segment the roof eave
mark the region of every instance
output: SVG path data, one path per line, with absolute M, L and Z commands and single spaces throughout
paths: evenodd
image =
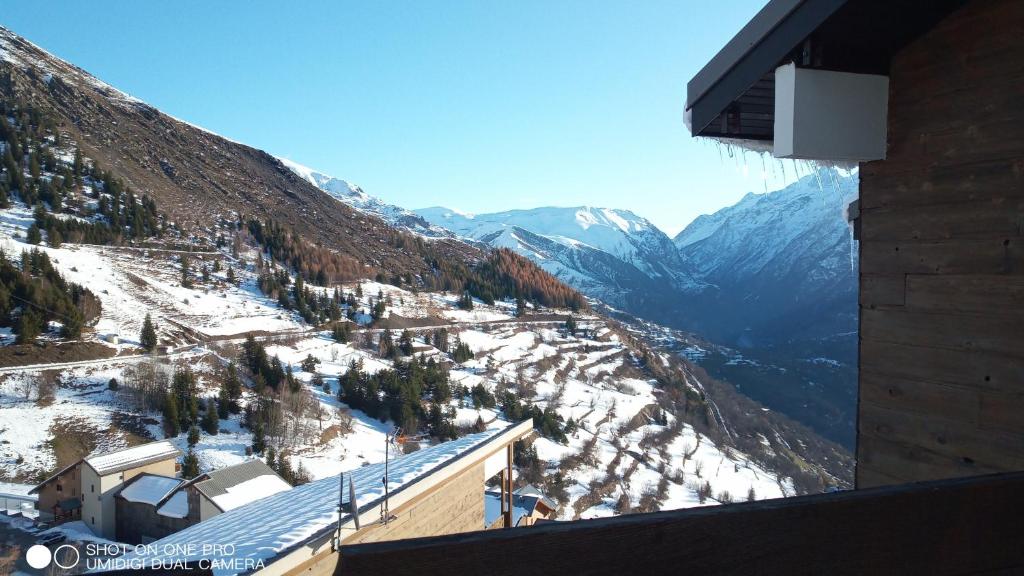
M 755 140 L 772 140 L 764 135 L 747 135 L 726 130 L 709 132 L 708 127 L 741 96 L 767 73 L 775 69 L 814 31 L 848 1 L 846 0 L 771 0 L 688 84 L 687 108 L 692 135 Z

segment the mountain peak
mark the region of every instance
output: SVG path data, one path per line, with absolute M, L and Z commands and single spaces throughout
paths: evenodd
M 441 227 L 433 225 L 418 214 L 398 206 L 386 203 L 377 198 L 366 193 L 358 186 L 341 179 L 323 173 L 291 160 L 281 157 L 276 158 L 287 168 L 301 178 L 337 200 L 359 211 L 379 217 L 394 226 L 405 229 L 424 236 L 434 238 L 451 237 L 450 233 Z

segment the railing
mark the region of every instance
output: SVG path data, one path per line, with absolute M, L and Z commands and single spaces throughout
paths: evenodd
M 368 544 L 343 546 L 336 574 L 343 576 L 412 574 L 419 576 L 436 574 L 545 575 L 607 574 L 612 575 L 809 574 L 830 576 L 896 574 L 960 575 L 973 574 L 1024 574 L 1024 472 L 808 496 L 575 522 L 541 524 L 533 527 Z
M 39 515 L 35 508 L 36 498 L 31 496 L 26 496 L 2 493 L 0 496 L 0 512 L 9 516 L 21 516 L 29 518 L 37 518 Z

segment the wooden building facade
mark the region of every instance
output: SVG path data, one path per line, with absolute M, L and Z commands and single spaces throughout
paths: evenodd
M 894 55 L 891 64 L 887 159 L 861 165 L 860 209 L 861 258 L 860 393 L 856 483 L 860 487 L 1024 469 L 1024 47 L 1024 3 L 1013 0 L 969 2 Z

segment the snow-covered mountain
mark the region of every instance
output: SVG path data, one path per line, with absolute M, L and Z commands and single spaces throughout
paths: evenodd
M 497 247 L 508 247 L 532 259 L 547 271 L 588 294 L 615 306 L 646 309 L 644 303 L 682 289 L 695 289 L 698 285 L 686 271 L 677 250 L 668 237 L 650 222 L 628 210 L 590 207 L 549 207 L 473 215 L 442 207 L 432 207 L 415 211 L 432 224 L 444 227 L 462 237 Z
M 451 233 L 443 228 L 433 225 L 412 211 L 384 202 L 377 198 L 366 193 L 358 186 L 341 179 L 324 174 L 313 169 L 284 158 L 277 158 L 290 170 L 303 179 L 340 201 L 358 210 L 378 216 L 390 224 L 430 238 L 452 237 Z
M 690 312 L 690 329 L 731 344 L 747 345 L 799 338 L 820 338 L 856 330 L 856 247 L 845 215 L 846 207 L 857 195 L 857 176 L 835 170 L 821 169 L 781 190 L 765 194 L 750 193 L 735 205 L 696 219 L 674 239 L 687 271 L 706 283 Z

